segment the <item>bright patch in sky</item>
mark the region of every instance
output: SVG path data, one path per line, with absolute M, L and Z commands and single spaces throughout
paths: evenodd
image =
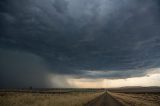
M 86 88 L 112 88 L 117 87 L 132 86 L 158 86 L 156 85 L 160 86 L 160 69 L 153 69 L 153 71 L 152 72 L 147 74 L 146 76 L 142 77 L 127 78 L 125 79 L 82 79 L 84 78 L 80 79 L 70 79 L 69 78 L 68 83 L 71 85 L 75 87 Z M 157 73 L 154 72 L 159 72 Z

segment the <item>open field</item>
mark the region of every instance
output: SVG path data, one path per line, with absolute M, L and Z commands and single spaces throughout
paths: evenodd
M 127 88 L 101 89 L 64 89 L 60 88 L 52 89 L 1 89 L 0 92 L 0 106 L 124 106 L 160 106 L 160 88 L 158 87 L 134 87 L 130 88 L 126 87 Z
M 88 92 L 102 92 L 106 89 L 93 89 L 89 88 L 87 89 L 73 88 L 50 88 L 52 89 L 46 88 L 33 88 L 35 89 L 30 88 L 28 89 L 0 89 L 1 94 L 3 92 L 10 92 L 25 93 L 34 93 L 49 94 L 62 94 L 67 93 L 78 92 L 82 92 L 80 93 L 85 92 L 83 93 Z
M 160 93 L 110 93 L 111 95 L 125 106 L 160 106 Z
M 133 93 L 137 94 L 140 93 L 138 94 L 145 93 L 149 93 L 154 94 L 152 93 L 158 94 L 156 93 L 160 92 L 160 87 L 153 87 L 155 86 L 151 87 L 144 87 L 137 86 L 133 87 L 125 87 L 117 88 L 113 88 L 107 89 L 112 92 L 125 93 Z
M 102 92 L 85 92 L 76 92 L 60 94 L 53 94 L 45 93 L 47 94 L 35 93 L 28 93 L 8 92 L 10 93 L 5 92 L 1 92 L 0 95 L 0 106 L 82 106 L 88 102 L 89 101 L 93 99 L 102 94 Z
M 114 88 L 108 90 L 110 91 L 109 94 L 111 95 L 125 106 L 160 106 L 160 87 L 142 87 L 136 86 L 134 87 L 128 87 Z

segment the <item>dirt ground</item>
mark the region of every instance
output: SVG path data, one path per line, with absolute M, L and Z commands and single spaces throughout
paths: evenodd
M 124 106 L 160 106 L 160 94 L 156 93 L 158 94 L 153 93 L 155 94 L 149 93 L 140 94 L 132 93 L 110 93 L 113 97 L 120 101 Z
M 104 94 L 94 99 L 86 104 L 85 106 L 124 106 L 122 104 L 115 99 L 109 94 L 108 93 L 104 93 Z

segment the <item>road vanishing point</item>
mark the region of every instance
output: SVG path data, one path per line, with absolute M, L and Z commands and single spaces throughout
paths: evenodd
M 122 104 L 115 99 L 107 92 L 105 92 L 105 93 L 98 97 L 92 100 L 85 105 L 86 106 L 124 106 Z

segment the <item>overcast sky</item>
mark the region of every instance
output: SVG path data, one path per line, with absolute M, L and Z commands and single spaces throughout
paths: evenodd
M 84 87 L 86 86 L 81 86 L 80 82 L 87 82 L 86 87 L 91 87 L 90 85 L 97 83 L 100 81 L 103 82 L 102 87 L 105 85 L 104 80 L 108 79 L 108 81 L 114 80 L 110 87 L 115 86 L 114 82 L 115 80 L 133 78 L 144 78 L 152 73 L 159 75 L 160 59 L 160 4 L 159 0 L 1 0 L 0 3 L 0 88 L 13 87 L 26 87 L 30 86 L 37 87 Z M 160 86 L 160 79 L 154 78 L 155 86 Z M 125 82 L 125 86 L 131 82 Z M 93 87 L 98 87 L 97 85 Z

